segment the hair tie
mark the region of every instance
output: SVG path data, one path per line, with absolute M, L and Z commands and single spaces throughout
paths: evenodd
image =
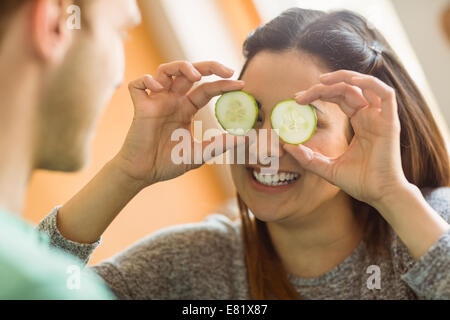
M 375 42 L 368 46 L 374 53 L 374 54 L 371 65 L 368 72 L 370 74 L 377 72 L 382 65 L 383 63 L 383 57 L 382 52 L 383 54 L 383 48 L 376 42 Z
M 376 43 L 373 44 L 368 47 L 376 53 L 381 55 L 383 53 L 383 49 Z

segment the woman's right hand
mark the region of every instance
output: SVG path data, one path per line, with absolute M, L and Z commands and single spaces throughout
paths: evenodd
M 213 97 L 228 91 L 240 90 L 244 87 L 242 81 L 221 80 L 202 84 L 193 89 L 193 85 L 204 76 L 216 75 L 222 78 L 231 78 L 233 71 L 216 62 L 203 62 L 192 64 L 185 62 L 174 62 L 159 66 L 154 78 L 148 75 L 142 77 L 130 83 L 129 88 L 134 106 L 134 118 L 124 144 L 118 154 L 77 194 L 58 211 L 57 227 L 61 234 L 68 239 L 80 243 L 92 243 L 98 240 L 109 225 L 131 199 L 145 187 L 158 182 L 174 178 L 201 165 L 187 164 L 176 165 L 171 161 L 172 148 L 177 145 L 178 141 L 171 141 L 172 133 L 177 129 L 184 129 L 190 132 L 192 120 L 197 111 L 208 103 Z M 203 147 L 211 143 L 227 141 L 227 135 L 223 134 L 208 143 L 203 143 Z M 214 144 L 212 150 L 218 150 Z M 191 136 L 191 143 L 195 143 Z
M 230 69 L 216 62 L 201 62 L 192 64 L 184 61 L 179 61 L 161 65 L 158 69 L 154 78 L 146 75 L 130 83 L 129 88 L 134 107 L 134 119 L 124 144 L 117 156 L 111 161 L 124 173 L 135 182 L 139 183 L 143 188 L 157 182 L 171 179 L 199 166 L 192 159 L 191 164 L 174 164 L 171 159 L 172 149 L 180 142 L 171 140 L 172 133 L 177 129 L 185 129 L 191 132 L 191 125 L 194 115 L 214 97 L 229 91 L 241 90 L 244 85 L 242 81 L 222 80 L 204 83 L 193 89 L 192 88 L 195 83 L 201 80 L 203 76 L 216 75 L 222 78 L 230 78 L 234 72 Z M 203 143 L 203 147 L 210 143 L 226 141 L 226 134 L 214 138 L 207 144 Z M 191 144 L 195 143 L 191 136 Z M 243 143 L 242 139 L 235 142 Z M 224 147 L 223 152 L 227 151 Z

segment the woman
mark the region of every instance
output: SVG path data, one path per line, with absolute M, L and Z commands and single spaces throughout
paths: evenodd
M 234 222 L 221 215 L 211 215 L 205 222 L 169 228 L 150 236 L 114 257 L 94 267 L 120 299 L 298 299 L 423 299 L 450 298 L 450 227 L 450 166 L 443 139 L 422 96 L 382 36 L 368 26 L 362 17 L 347 11 L 328 13 L 292 8 L 252 33 L 243 46 L 247 60 L 241 75 L 242 82 L 228 82 L 223 91 L 244 89 L 255 97 L 260 106 L 257 128 L 270 128 L 270 112 L 277 102 L 295 97 L 301 105 L 313 102 L 318 110 L 318 129 L 309 141 L 300 146 L 284 145 L 274 151 L 279 157 L 280 168 L 277 175 L 262 178 L 259 165 L 232 165 L 232 175 L 237 191 L 241 218 Z M 126 203 L 143 188 L 157 182 L 173 178 L 192 168 L 170 165 L 171 135 L 174 128 L 188 127 L 197 108 L 206 104 L 210 97 L 189 91 L 196 80 L 190 67 L 184 64 L 184 72 L 173 71 L 165 64 L 153 80 L 147 76 L 130 85 L 136 115 L 123 149 L 75 198 L 41 222 L 40 229 L 48 232 L 54 244 L 71 252 L 86 261 L 95 248 L 102 233 Z M 193 65 L 203 75 L 222 72 Z M 274 181 L 284 181 L 281 186 L 271 186 Z

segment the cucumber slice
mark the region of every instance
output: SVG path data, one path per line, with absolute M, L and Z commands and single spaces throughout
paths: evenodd
M 277 104 L 273 110 L 271 116 L 271 122 L 272 128 L 276 130 L 280 138 L 287 143 L 297 145 L 308 141 L 316 130 L 317 122 L 317 116 L 314 107 L 310 105 L 300 105 L 294 100 L 286 100 Z
M 258 114 L 258 108 L 256 100 L 249 94 L 243 91 L 234 91 L 223 94 L 218 100 L 215 107 L 215 114 L 218 121 L 224 130 L 233 135 L 245 135 L 253 128 L 256 122 Z

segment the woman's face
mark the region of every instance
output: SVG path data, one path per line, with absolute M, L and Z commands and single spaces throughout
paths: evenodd
M 321 209 L 331 205 L 338 195 L 342 195 L 339 188 L 329 183 L 320 177 L 303 169 L 297 161 L 282 148 L 283 144 L 280 139 L 280 147 L 276 153 L 279 157 L 279 165 L 278 176 L 273 175 L 271 179 L 284 180 L 287 184 L 279 186 L 270 186 L 258 181 L 253 175 L 254 171 L 259 172 L 262 165 L 232 165 L 231 170 L 233 179 L 238 192 L 243 200 L 255 216 L 261 220 L 266 222 L 290 220 L 307 215 L 317 209 Z M 253 95 L 261 107 L 260 112 L 261 117 L 255 129 L 271 129 L 270 118 L 272 110 L 277 103 L 287 99 L 292 99 L 297 92 L 305 90 L 319 82 L 319 76 L 330 71 L 311 56 L 297 51 L 289 51 L 278 53 L 264 51 L 257 54 L 250 62 L 242 78 L 246 82 L 243 90 Z M 346 150 L 351 133 L 348 119 L 338 105 L 319 100 L 312 103 L 321 111 L 316 111 L 318 120 L 316 133 L 304 145 L 329 157 L 339 156 Z M 286 178 L 297 177 L 287 182 Z

